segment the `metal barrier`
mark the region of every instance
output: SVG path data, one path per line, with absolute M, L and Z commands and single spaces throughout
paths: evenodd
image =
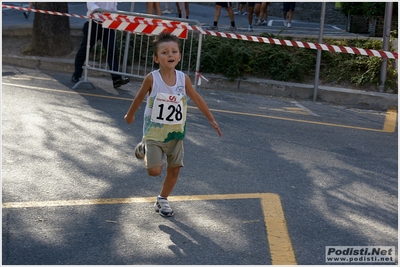
M 176 68 L 186 73 L 189 77 L 194 74 L 194 85 L 196 90 L 202 75 L 199 74 L 202 39 L 202 33 L 194 30 L 189 26 L 195 26 L 201 28 L 199 21 L 186 19 L 176 18 L 173 20 L 168 20 L 164 17 L 141 13 L 117 11 L 114 12 L 107 10 L 98 9 L 93 11 L 89 18 L 87 47 L 86 52 L 86 59 L 83 69 L 83 80 L 76 83 L 73 87 L 74 89 L 85 82 L 95 87 L 88 79 L 88 70 L 139 78 L 144 78 L 147 74 L 155 69 L 152 46 L 151 45 L 153 37 L 163 31 L 168 31 L 182 39 L 181 46 L 182 59 Z M 95 45 L 91 48 L 90 43 L 91 37 L 96 39 Z M 90 34 L 93 27 L 96 27 L 95 34 Z M 172 27 L 160 26 L 161 25 L 169 25 Z M 180 23 L 186 27 L 179 27 Z M 160 22 L 159 26 L 156 22 Z

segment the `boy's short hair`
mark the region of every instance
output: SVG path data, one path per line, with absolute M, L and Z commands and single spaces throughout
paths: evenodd
M 158 47 L 160 43 L 173 41 L 177 43 L 180 50 L 180 42 L 179 38 L 175 35 L 174 35 L 167 31 L 164 32 L 162 32 L 157 36 L 156 37 L 153 42 L 153 53 L 156 57 L 157 55 Z

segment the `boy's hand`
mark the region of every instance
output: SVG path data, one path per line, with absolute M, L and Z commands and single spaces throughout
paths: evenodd
M 219 126 L 215 120 L 214 121 L 210 121 L 211 126 L 215 129 L 220 137 L 222 137 L 222 133 L 219 127 Z
M 129 124 L 131 124 L 135 121 L 135 117 L 134 116 L 128 117 L 128 115 L 125 115 L 124 117 L 125 121 Z

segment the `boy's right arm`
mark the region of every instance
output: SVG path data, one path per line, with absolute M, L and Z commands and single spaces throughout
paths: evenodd
M 144 79 L 141 87 L 139 91 L 132 102 L 132 103 L 129 109 L 124 118 L 125 120 L 128 124 L 132 124 L 134 122 L 135 118 L 134 116 L 136 112 L 139 108 L 143 101 L 147 93 L 148 94 L 151 90 L 153 79 L 152 74 L 148 74 Z

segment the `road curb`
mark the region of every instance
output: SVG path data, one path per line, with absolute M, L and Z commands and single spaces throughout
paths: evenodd
M 222 75 L 218 75 L 202 73 L 203 76 L 207 78 L 209 82 L 203 82 L 200 88 L 205 89 L 233 91 L 247 93 L 267 95 L 277 97 L 285 97 L 298 99 L 313 100 L 314 85 L 276 81 L 263 79 L 251 78 L 247 80 L 239 79 L 232 81 Z M 379 110 L 385 110 L 398 107 L 398 94 L 392 94 L 342 88 L 323 86 L 318 86 L 317 101 L 352 107 Z M 74 69 L 74 61 L 71 59 L 49 58 L 45 57 L 27 56 L 5 55 L 3 50 L 2 60 L 4 64 L 28 68 L 73 73 Z M 21 25 L 12 25 L 14 26 L 3 27 L 3 38 L 7 37 L 28 36 L 32 34 L 32 28 Z M 81 27 L 71 27 L 71 36 L 82 36 L 82 31 Z M 90 71 L 88 75 L 99 76 L 105 76 L 100 72 Z
M 224 77 L 219 75 L 201 74 L 211 81 L 207 83 L 202 83 L 201 88 L 208 89 L 214 89 L 247 93 L 259 94 L 280 97 L 286 97 L 290 98 L 311 100 L 313 99 L 314 85 L 275 81 L 271 80 L 251 78 L 250 80 L 238 80 L 230 81 Z M 386 110 L 390 108 L 398 107 L 398 94 L 392 94 L 342 88 L 323 86 L 318 86 L 317 97 L 317 101 L 328 102 L 333 104 L 359 108 L 382 110 Z

